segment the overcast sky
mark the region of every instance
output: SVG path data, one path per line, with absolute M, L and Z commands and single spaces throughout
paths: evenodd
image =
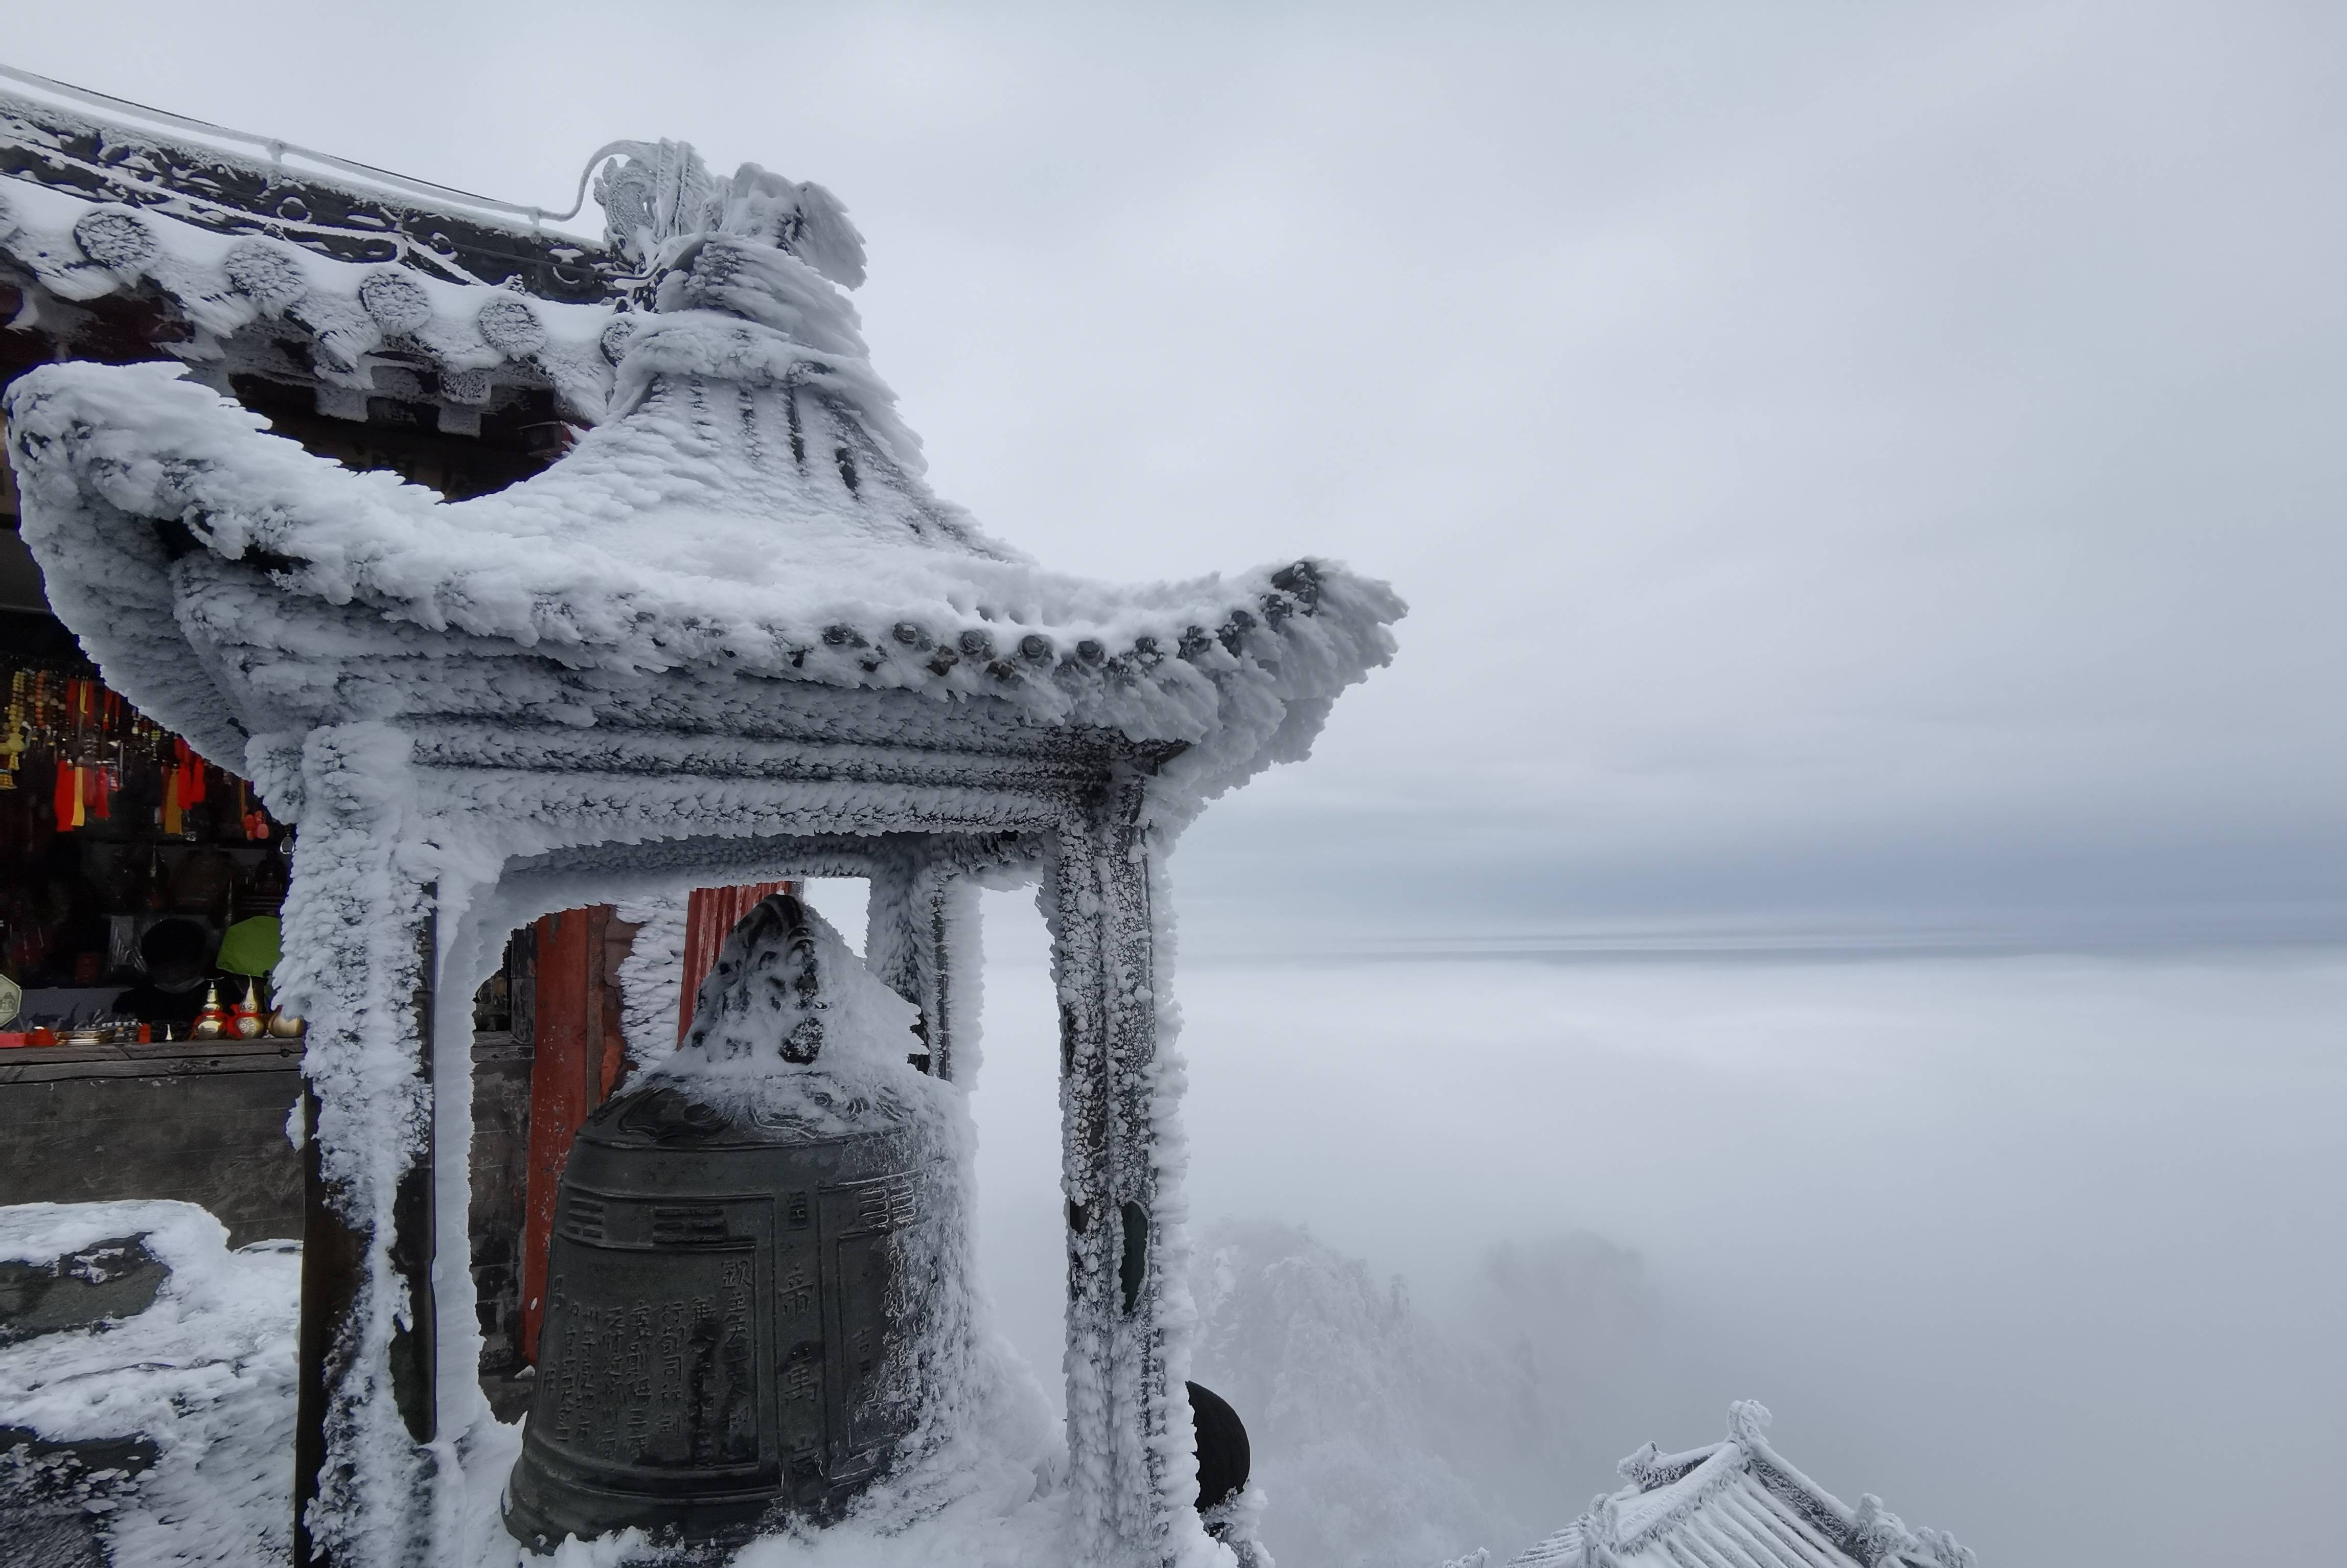
M 1188 951 L 1276 938 L 1311 948 L 1383 924 L 1478 937 L 1664 926 L 2347 936 L 2346 629 L 2347 5 L 2239 3 L 1063 7 L 288 5 L 13 4 L 0 42 L 7 64 L 512 200 L 565 206 L 587 154 L 612 138 L 669 137 L 832 187 L 869 240 L 866 333 L 946 494 L 1051 565 L 1119 579 L 1183 576 L 1322 552 L 1392 580 L 1412 605 L 1395 664 L 1342 700 L 1316 756 L 1212 806 L 1174 862 Z M 2339 1149 L 2336 962 L 2269 954 L 2233 971 L 2064 959 L 1866 970 L 1195 965 L 1184 972 L 1197 1209 L 1308 1220 L 1383 1267 L 1584 1224 L 1644 1252 L 1677 1308 L 1718 1330 L 1686 1341 L 1689 1395 L 1591 1440 L 1702 1441 L 1730 1396 L 1777 1402 L 1796 1459 L 2012 1563 L 2184 1562 L 2233 1539 L 2320 1555 L 2329 1515 L 2257 1501 L 2319 1497 L 2338 1463 L 2340 1270 Z M 988 1266 L 1040 1365 L 1056 1342 L 1057 1153 L 1040 926 L 997 897 L 981 1121 Z
M 718 167 L 750 159 L 839 192 L 870 241 L 867 333 L 947 494 L 1051 565 L 1121 579 L 1189 574 L 1317 551 L 1393 580 L 1412 604 L 1395 665 L 1342 701 L 1317 756 L 1212 809 L 1175 866 L 1201 912 L 1267 889 L 1331 922 L 1361 892 L 1415 888 L 1425 917 L 1460 929 L 1694 920 L 2025 924 L 2058 915 L 2346 929 L 2347 756 L 2340 722 L 2347 392 L 2346 10 L 2320 5 L 1680 5 L 938 9 L 689 5 L 245 6 L 116 0 L 98 27 L 77 6 L 14 7 L 0 59 L 87 86 L 513 200 L 564 206 L 587 153 L 615 137 L 690 138 Z

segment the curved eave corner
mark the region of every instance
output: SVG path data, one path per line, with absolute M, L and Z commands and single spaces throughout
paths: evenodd
M 210 661 L 182 629 L 172 559 L 192 550 L 260 568 L 251 615 L 259 623 L 302 601 L 370 622 L 404 623 L 448 651 L 531 654 L 569 668 L 651 675 L 713 671 L 1006 704 L 1030 723 L 1118 731 L 1136 743 L 1180 744 L 1159 789 L 1174 818 L 1274 762 L 1301 757 L 1337 694 L 1390 659 L 1402 603 L 1387 585 L 1314 559 L 1184 583 L 1126 589 L 1046 572 L 1028 563 L 941 550 L 878 549 L 789 590 L 676 572 L 654 550 L 622 557 L 514 522 L 520 510 L 497 494 L 455 504 L 385 474 L 356 474 L 266 432 L 266 421 L 164 364 L 59 364 L 33 370 L 8 391 L 10 452 L 24 499 L 24 536 L 49 579 L 54 604 L 118 691 L 225 764 L 239 756 L 259 705 L 238 661 Z M 429 692 L 405 711 L 430 713 Z

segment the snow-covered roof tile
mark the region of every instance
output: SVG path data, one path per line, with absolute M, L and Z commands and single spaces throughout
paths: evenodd
M 387 353 L 431 367 L 452 400 L 464 402 L 470 384 L 481 401 L 495 378 L 551 387 L 573 415 L 586 422 L 600 416 L 614 383 L 615 364 L 603 342 L 616 306 L 532 299 L 505 287 L 431 277 L 411 267 L 335 260 L 267 235 L 219 232 L 149 209 L 91 200 L 27 180 L 0 177 L 0 254 L 58 300 L 79 302 L 151 286 L 173 302 L 193 332 L 186 340 L 164 345 L 181 362 L 235 370 L 242 333 L 277 323 L 316 344 L 310 367 L 319 378 L 362 394 L 374 386 L 373 357 Z
M 1852 1510 L 1783 1460 L 1764 1440 L 1769 1412 L 1754 1401 L 1731 1406 L 1729 1440 L 1685 1453 L 1662 1455 L 1651 1442 L 1622 1461 L 1621 1471 L 1631 1486 L 1594 1501 L 1590 1512 L 1516 1556 L 1508 1568 L 1974 1568 L 1974 1554 L 1941 1531 L 1910 1530 L 1870 1494 Z
M 499 284 L 545 299 L 592 303 L 610 298 L 624 282 L 611 254 L 587 239 L 548 225 L 570 221 L 580 208 L 559 214 L 485 198 L 261 136 L 227 129 L 0 65 L 0 176 L 74 194 L 90 202 L 127 204 L 200 229 L 229 234 L 261 233 L 324 256 L 372 264 L 397 262 L 452 282 Z

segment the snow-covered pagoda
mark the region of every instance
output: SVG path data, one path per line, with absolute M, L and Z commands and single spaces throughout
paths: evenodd
M 163 176 L 6 187 L 0 245 L 56 310 L 111 299 L 155 301 L 173 323 L 168 364 L 50 364 L 18 379 L 5 404 L 24 525 L 55 606 L 116 690 L 210 757 L 232 762 L 297 835 L 278 993 L 309 1025 L 301 1556 L 343 1565 L 482 1562 L 507 1551 L 497 1507 L 518 1440 L 485 1400 L 463 1236 L 471 1128 L 469 1007 L 512 931 L 551 910 L 811 875 L 871 879 L 866 964 L 920 1013 L 933 1073 L 968 1092 L 979 881 L 1039 880 L 1060 1000 L 1068 1275 L 1066 1438 L 1020 1460 L 1022 1406 L 975 1312 L 943 1315 L 960 1339 L 899 1467 L 835 1530 L 937 1534 L 937 1558 L 1205 1564 L 1252 1552 L 1245 1515 L 1201 1523 L 1188 1405 L 1180 1061 L 1173 1048 L 1166 850 L 1208 798 L 1308 749 L 1337 694 L 1390 657 L 1393 593 L 1319 558 L 1179 583 L 1114 588 L 1046 570 L 934 495 L 843 292 L 864 280 L 863 241 L 830 193 L 749 166 L 715 178 L 685 146 L 629 143 L 602 169 L 603 248 L 512 236 L 557 288 L 486 283 L 427 241 L 349 257 L 304 239 L 296 218 L 221 221 L 221 202 Z M 544 471 L 466 500 L 307 452 L 237 399 L 241 373 L 297 345 L 321 415 L 358 419 L 389 390 L 461 433 L 538 398 L 582 432 Z
M 1684 1452 L 1665 1454 L 1651 1441 L 1620 1462 L 1625 1489 L 1596 1499 L 1588 1512 L 1512 1560 L 1507 1568 L 1974 1568 L 1974 1554 L 1942 1531 L 1910 1529 L 1870 1493 L 1851 1509 L 1783 1459 L 1765 1439 L 1770 1412 L 1755 1401 L 1740 1401 L 1730 1407 L 1728 1440 Z

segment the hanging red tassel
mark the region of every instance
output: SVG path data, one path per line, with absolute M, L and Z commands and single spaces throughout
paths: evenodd
M 61 831 L 70 830 L 73 825 L 74 808 L 78 799 L 79 786 L 73 766 L 62 757 L 56 762 L 53 787 L 53 805 L 56 828 Z
M 201 804 L 206 800 L 206 764 L 183 739 L 174 739 L 174 751 L 178 763 L 179 783 L 179 798 L 182 810 Z

